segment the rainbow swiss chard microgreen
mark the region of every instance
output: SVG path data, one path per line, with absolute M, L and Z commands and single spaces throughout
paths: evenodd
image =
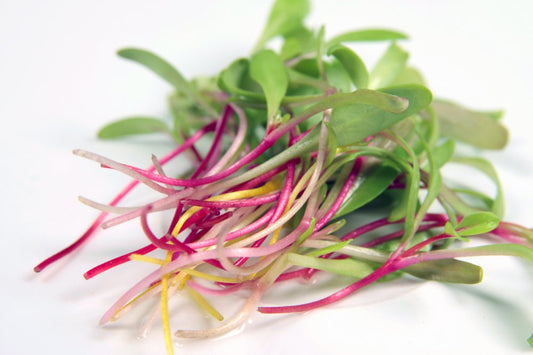
M 310 6 L 307 0 L 277 0 L 250 57 L 236 59 L 215 77 L 189 80 L 165 60 L 144 49 L 129 48 L 118 51 L 119 56 L 145 66 L 174 87 L 168 102 L 173 122 L 147 116 L 133 116 L 107 124 L 97 134 L 103 140 L 143 134 L 162 134 L 176 142 L 177 147 L 162 158 L 152 158 L 153 166 L 140 169 L 87 151 L 77 150 L 73 153 L 130 176 L 133 180 L 106 205 L 80 196 L 81 201 L 101 211 L 99 217 L 77 241 L 33 268 L 37 273 L 88 241 L 99 226 L 107 228 L 138 218 L 147 244 L 94 267 L 83 274 L 87 280 L 105 271 L 133 261 L 151 263 L 156 268 L 120 297 L 102 317 L 101 324 L 117 320 L 140 301 L 159 296 L 167 353 L 173 353 L 168 301 L 175 293 L 186 292 L 217 322 L 224 320 L 224 310 L 216 310 L 208 300 L 249 289 L 249 297 L 237 314 L 208 330 L 177 330 L 176 337 L 199 338 L 218 336 L 238 327 L 256 309 L 265 314 L 307 311 L 336 302 L 373 283 L 403 276 L 452 283 L 474 284 L 482 281 L 482 268 L 457 258 L 487 255 L 511 255 L 533 262 L 533 232 L 528 228 L 503 221 L 503 191 L 494 167 L 481 157 L 465 156 L 456 146 L 470 146 L 476 149 L 503 149 L 509 136 L 500 120 L 501 112 L 478 112 L 434 96 L 425 86 L 422 74 L 408 64 L 408 53 L 401 47 L 405 34 L 387 29 L 356 30 L 325 39 L 324 27 L 314 30 L 304 25 Z M 260 304 L 264 292 L 275 292 L 277 283 L 297 279 L 308 279 L 318 272 L 347 276 L 352 280 L 343 289 L 309 303 L 274 307 Z M 478 170 L 492 180 L 497 190 L 493 197 L 474 188 L 454 185 L 442 178 L 441 168 L 449 164 L 463 164 Z M 384 54 L 373 68 L 368 68 L 357 53 L 357 44 L 366 41 L 383 42 Z M 122 199 L 142 183 L 162 196 L 142 206 L 119 206 Z M 183 176 L 170 176 L 164 170 L 186 151 L 192 167 Z M 155 235 L 149 224 L 149 216 L 171 210 L 166 233 Z M 375 216 L 355 228 L 347 222 L 363 214 Z M 207 138 L 211 142 L 206 152 L 200 153 L 198 140 Z M 283 39 L 278 53 L 269 46 L 271 38 Z M 476 246 L 467 245 L 471 239 L 477 240 Z

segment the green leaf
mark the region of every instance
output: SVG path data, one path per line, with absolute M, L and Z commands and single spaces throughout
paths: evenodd
M 326 159 L 326 166 L 327 166 L 332 162 L 335 157 L 337 148 L 337 142 L 335 132 L 328 123 L 324 122 L 322 124 L 326 125 L 327 133 L 327 137 L 328 155 Z
M 350 42 L 359 42 L 378 41 L 399 40 L 408 38 L 406 35 L 400 32 L 386 29 L 366 29 L 362 30 L 358 30 L 344 33 L 336 36 L 328 41 L 327 48 L 331 48 L 341 43 Z
M 493 230 L 498 227 L 500 221 L 498 217 L 492 213 L 488 212 L 476 212 L 478 213 L 471 214 L 464 217 L 459 224 L 455 228 L 457 232 L 460 236 L 467 236 L 480 234 L 487 233 Z
M 407 85 L 405 86 L 385 89 L 377 91 L 379 92 L 407 99 L 409 104 L 406 110 L 397 113 L 388 112 L 378 107 L 369 105 L 368 103 L 360 103 L 348 104 L 334 109 L 331 116 L 331 124 L 336 133 L 339 147 L 361 142 L 369 136 L 375 134 L 416 113 L 428 106 L 432 98 L 431 92 L 426 87 L 415 85 Z
M 314 250 L 313 251 L 306 254 L 306 256 L 313 257 L 318 257 L 323 255 L 332 253 L 347 246 L 351 241 L 352 240 L 347 240 L 342 242 L 341 242 L 330 245 L 330 246 Z
M 271 39 L 278 36 L 284 36 L 297 29 L 302 27 L 303 22 L 310 10 L 310 4 L 308 0 L 276 0 L 272 7 L 265 27 L 254 49 L 254 52 L 259 50 Z
M 453 252 L 454 256 L 455 257 L 484 256 L 495 255 L 519 257 L 533 264 L 533 248 L 519 244 L 493 244 L 491 245 L 486 245 L 474 247 L 453 249 L 452 251 L 444 249 L 445 250 L 437 250 L 425 253 L 434 257 L 441 255 L 448 255 Z
M 406 267 L 402 271 L 422 279 L 443 282 L 467 284 L 476 284 L 482 281 L 483 275 L 483 271 L 481 267 L 467 262 L 454 259 L 441 259 L 439 260 L 425 261 Z
M 402 85 L 411 84 L 426 85 L 425 80 L 421 73 L 416 69 L 412 67 L 405 67 L 403 71 L 400 73 L 398 75 L 392 84 L 395 85 Z
M 445 233 L 458 239 L 459 240 L 466 242 L 470 241 L 468 239 L 463 237 L 458 233 L 453 225 L 449 220 L 445 225 L 444 228 L 444 233 Z
M 374 199 L 386 190 L 389 185 L 394 181 L 398 174 L 398 170 L 390 166 L 380 164 L 371 167 L 360 173 L 353 187 L 336 214 L 335 213 L 335 218 L 345 215 L 365 205 Z
M 302 255 L 294 253 L 288 253 L 288 260 L 291 264 L 299 266 L 322 270 L 328 272 L 351 277 L 362 278 L 373 272 L 374 270 L 368 263 L 351 258 L 338 260 L 339 259 L 327 259 Z
M 396 44 L 392 43 L 377 63 L 371 72 L 369 78 L 369 88 L 375 89 L 391 85 L 405 69 L 409 54 Z
M 252 56 L 250 64 L 250 75 L 262 88 L 266 98 L 267 104 L 267 111 L 269 119 L 273 118 L 279 107 L 282 99 L 285 95 L 288 85 L 288 75 L 282 60 L 271 50 L 262 50 Z
M 436 113 L 439 120 L 440 130 L 442 135 L 482 149 L 501 149 L 506 146 L 508 139 L 508 130 L 490 114 L 478 111 L 473 111 L 453 103 L 441 100 L 434 100 L 432 105 Z
M 285 35 L 285 40 L 280 51 L 280 55 L 283 60 L 286 60 L 297 56 L 306 53 L 312 52 L 316 47 L 316 39 L 314 33 L 310 30 L 304 27 L 301 27 Z
M 119 56 L 136 62 L 145 66 L 173 86 L 176 90 L 193 99 L 209 113 L 216 115 L 216 112 L 199 97 L 189 82 L 169 63 L 155 54 L 146 50 L 135 48 L 125 48 L 118 51 Z
M 432 153 L 434 162 L 436 168 L 439 169 L 452 159 L 455 149 L 455 142 L 451 139 L 447 139 L 445 142 L 437 146 L 432 149 Z
M 217 82 L 218 86 L 225 92 L 236 96 L 250 99 L 258 101 L 264 101 L 264 95 L 246 90 L 241 87 L 245 77 L 248 73 L 250 64 L 248 59 L 242 58 L 236 60 L 230 64 L 230 66 L 222 71 L 219 75 Z
M 165 122 L 155 118 L 149 117 L 131 117 L 112 122 L 106 125 L 100 129 L 97 135 L 99 139 L 112 139 L 126 136 L 153 133 L 171 133 L 170 129 Z
M 364 63 L 357 54 L 350 49 L 344 46 L 339 45 L 331 49 L 328 53 L 332 55 L 341 63 L 348 74 L 351 80 L 358 89 L 366 88 L 368 85 L 369 76 L 368 72 Z
M 329 85 L 336 88 L 337 92 L 344 93 L 348 93 L 353 91 L 353 87 L 351 79 L 349 75 L 343 66 L 338 60 L 334 59 L 334 60 L 327 62 L 323 62 L 326 78 Z
M 316 219 L 313 217 L 310 222 L 308 227 L 307 230 L 300 235 L 295 243 L 295 245 L 299 245 L 305 241 L 312 233 L 314 230 L 316 223 Z
M 477 169 L 485 174 L 493 181 L 496 186 L 496 194 L 494 198 L 492 203 L 491 210 L 498 218 L 502 218 L 504 213 L 504 203 L 503 188 L 500 181 L 496 170 L 492 164 L 487 160 L 482 158 L 474 157 L 459 157 L 451 159 L 451 162 L 462 164 Z
M 356 107 L 359 110 L 366 111 L 370 107 L 391 113 L 402 113 L 408 108 L 409 102 L 407 98 L 392 94 L 387 93 L 383 91 L 377 91 L 365 89 L 361 89 L 350 93 L 339 93 L 328 96 L 300 113 L 301 116 L 313 115 L 331 108 L 332 109 L 339 109 L 345 107 L 351 107 L 355 105 L 360 105 Z
M 533 348 L 533 332 L 532 335 L 527 339 L 529 340 L 527 340 L 531 348 Z

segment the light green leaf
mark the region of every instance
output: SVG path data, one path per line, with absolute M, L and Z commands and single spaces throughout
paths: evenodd
M 112 139 L 126 136 L 143 134 L 154 133 L 171 133 L 170 129 L 165 122 L 155 118 L 149 117 L 131 117 L 112 122 L 106 125 L 100 129 L 97 135 L 99 139 Z
M 326 247 L 314 250 L 313 251 L 306 254 L 306 256 L 313 257 L 317 257 L 335 252 L 336 251 L 343 248 L 348 245 L 351 241 L 352 240 L 347 240 L 342 242 L 336 243 Z
M 353 87 L 351 79 L 349 75 L 346 71 L 342 64 L 338 60 L 334 59 L 331 61 L 325 62 L 323 63 L 327 80 L 330 86 L 336 87 L 337 92 L 343 93 L 347 93 L 353 91 Z
M 328 41 L 327 48 L 331 48 L 341 43 L 350 42 L 359 42 L 378 41 L 399 40 L 409 38 L 404 34 L 397 31 L 385 29 L 366 29 L 362 30 L 358 30 L 344 33 L 336 36 Z
M 331 124 L 336 133 L 339 146 L 344 146 L 360 142 L 369 136 L 375 134 L 412 115 L 427 107 L 430 103 L 432 98 L 431 92 L 426 87 L 415 85 L 405 86 L 385 89 L 378 91 L 387 94 L 407 99 L 409 103 L 408 107 L 403 111 L 396 113 L 385 111 L 381 108 L 364 103 L 357 103 L 345 105 L 334 109 L 331 116 Z
M 505 244 L 498 244 L 486 245 L 474 247 L 453 249 L 454 257 L 461 258 L 461 257 L 478 256 L 500 255 L 503 256 L 512 256 L 519 257 L 533 264 L 533 248 L 519 244 Z M 443 249 L 429 252 L 426 253 L 433 258 L 443 254 L 448 256 L 451 251 L 449 250 Z
M 145 66 L 173 86 L 178 91 L 194 100 L 210 114 L 216 114 L 216 112 L 200 98 L 191 85 L 182 75 L 179 71 L 178 71 L 169 63 L 155 54 L 146 50 L 135 48 L 125 48 L 118 51 L 119 56 L 136 62 Z
M 368 72 L 364 63 L 357 54 L 347 47 L 338 45 L 330 50 L 329 54 L 333 55 L 343 66 L 350 78 L 354 84 L 358 89 L 366 88 L 368 85 L 369 76 Z
M 447 139 L 445 142 L 437 146 L 432 149 L 432 153 L 434 162 L 436 168 L 439 169 L 452 159 L 455 149 L 455 142 L 451 139 Z
M 461 221 L 455 228 L 455 229 L 460 236 L 468 236 L 480 234 L 487 233 L 493 230 L 498 227 L 500 221 L 498 217 L 492 213 L 488 212 L 476 212 L 478 213 L 471 214 L 464 217 Z
M 365 89 L 361 89 L 350 93 L 338 93 L 327 97 L 308 108 L 300 114 L 302 116 L 313 115 L 331 108 L 333 109 L 345 107 L 351 107 L 354 105 L 365 105 L 356 107 L 358 110 L 365 111 L 370 107 L 392 113 L 402 113 L 408 108 L 409 102 L 407 98 L 392 94 L 387 93 L 383 91 L 377 91 Z
M 458 239 L 465 242 L 468 242 L 468 239 L 463 237 L 458 233 L 453 225 L 449 220 L 445 225 L 444 228 L 444 233 L 445 233 Z
M 508 130 L 491 115 L 493 114 L 477 111 L 473 111 L 453 103 L 441 100 L 434 100 L 432 105 L 438 118 L 440 129 L 442 135 L 482 149 L 501 149 L 506 146 L 508 139 Z
M 285 40 L 282 46 L 280 53 L 280 57 L 285 60 L 295 57 L 302 54 L 311 52 L 315 49 L 316 45 L 316 40 L 315 36 L 312 31 L 304 27 L 301 27 L 285 35 Z
M 302 27 L 303 22 L 310 10 L 310 4 L 308 0 L 276 0 L 272 7 L 265 27 L 254 49 L 254 52 L 259 50 L 271 39 L 278 36 L 284 36 L 297 29 Z
M 462 164 L 477 169 L 485 174 L 493 181 L 496 186 L 496 194 L 492 203 L 491 210 L 497 217 L 502 218 L 504 213 L 504 203 L 503 188 L 500 181 L 496 170 L 492 164 L 485 159 L 476 157 L 456 157 L 451 160 L 451 162 Z
M 294 265 L 316 269 L 351 277 L 362 278 L 374 271 L 372 267 L 368 263 L 351 258 L 338 260 L 339 259 L 327 259 L 296 254 L 297 253 L 288 253 L 288 261 Z
M 405 67 L 403 71 L 398 75 L 392 84 L 393 85 L 400 85 L 411 84 L 426 85 L 425 80 L 421 73 L 415 68 L 411 67 Z
M 288 85 L 288 75 L 282 60 L 271 50 L 262 50 L 252 56 L 250 64 L 250 76 L 262 87 L 267 103 L 267 111 L 269 119 L 273 118 L 279 108 L 282 99 L 285 95 Z
M 392 43 L 370 73 L 368 87 L 374 89 L 381 88 L 392 84 L 405 69 L 409 54 L 401 48 L 396 43 Z

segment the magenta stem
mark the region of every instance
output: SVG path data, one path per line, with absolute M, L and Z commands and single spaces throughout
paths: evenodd
M 315 230 L 316 231 L 320 230 L 335 214 L 339 209 L 341 205 L 344 201 L 347 195 L 355 182 L 356 179 L 359 174 L 363 161 L 363 157 L 358 157 L 354 162 L 351 171 L 338 196 L 331 207 L 325 215 L 316 223 Z
M 214 138 L 210 148 L 204 159 L 201 162 L 196 171 L 192 174 L 191 179 L 195 179 L 212 163 L 213 159 L 217 157 L 221 147 L 222 137 L 227 123 L 229 118 L 234 112 L 230 105 L 226 105 L 222 114 L 221 119 L 217 120 L 217 124 L 215 129 Z

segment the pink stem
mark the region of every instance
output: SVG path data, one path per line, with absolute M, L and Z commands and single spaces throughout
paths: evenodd
M 211 164 L 213 159 L 217 156 L 220 151 L 222 139 L 222 135 L 224 132 L 227 122 L 229 118 L 233 113 L 233 109 L 228 105 L 226 105 L 220 120 L 217 121 L 217 125 L 215 129 L 214 139 L 208 152 L 205 157 L 201 162 L 199 166 L 193 174 L 192 173 L 191 179 L 195 179 Z
M 341 205 L 344 201 L 346 197 L 354 183 L 360 171 L 363 161 L 362 157 L 358 157 L 355 161 L 353 165 L 352 169 L 341 190 L 338 196 L 333 204 L 326 214 L 316 223 L 315 230 L 317 231 L 321 229 L 335 214 L 339 209 Z
M 96 219 L 84 233 L 73 243 L 64 249 L 49 257 L 34 267 L 34 272 L 40 272 L 51 264 L 70 254 L 84 244 L 94 233 L 109 213 L 105 212 L 101 212 Z M 208 132 L 214 129 L 215 125 L 215 122 L 211 122 L 198 131 L 185 142 L 160 160 L 162 165 L 173 159 L 191 146 L 199 139 Z M 134 187 L 138 185 L 139 181 L 131 181 L 109 204 L 112 206 L 116 206 Z M 152 166 L 147 171 L 154 171 L 156 167 Z

